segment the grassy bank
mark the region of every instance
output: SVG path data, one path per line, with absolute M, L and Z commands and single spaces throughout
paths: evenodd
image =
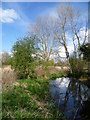
M 54 118 L 54 120 L 58 118 L 60 119 L 64 119 L 63 115 L 56 109 L 55 108 L 54 104 L 51 102 L 49 88 L 49 80 L 58 76 L 63 76 L 63 73 L 60 74 L 56 75 L 55 74 L 50 75 L 50 79 L 37 79 L 32 79 L 34 80 L 28 79 L 18 80 L 12 88 L 7 88 L 7 90 L 5 91 L 3 91 L 2 102 L 3 100 L 2 107 L 2 113 L 3 119 L 8 118 L 17 119 L 27 118 L 31 119 L 44 118 L 51 118 L 53 120 Z

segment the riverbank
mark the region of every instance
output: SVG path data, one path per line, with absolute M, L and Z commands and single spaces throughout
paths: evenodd
M 42 66 L 38 66 L 40 67 L 37 67 L 35 72 L 36 74 L 36 78 L 40 78 L 43 79 L 41 78 L 46 79 L 54 79 L 58 77 L 59 77 L 59 73 L 61 76 L 61 73 L 64 73 L 70 69 L 68 67 L 64 67 L 62 68 L 59 66 L 50 66 L 46 68 L 48 69 L 44 69 Z M 17 76 L 16 72 L 15 72 L 13 68 L 12 70 L 10 65 L 7 65 L 3 66 L 1 69 L 0 67 L 0 71 L 2 79 L 2 86 L 5 90 L 6 86 L 12 86 L 12 84 L 14 84 L 17 80 L 18 79 Z
M 11 82 L 13 84 L 6 84 L 5 89 L 4 91 L 3 89 L 2 100 L 2 111 L 3 119 L 11 118 L 12 119 L 17 119 L 29 118 L 33 119 L 42 118 L 49 118 L 53 119 L 58 118 L 64 120 L 64 118 L 62 114 L 56 109 L 52 101 L 51 100 L 49 89 L 49 83 L 51 80 L 55 80 L 57 78 L 63 77 L 67 77 L 68 73 L 64 71 L 65 72 L 59 72 L 51 74 L 45 74 L 48 76 L 41 76 L 41 78 L 33 79 L 27 79 L 15 80 Z M 3 69 L 8 72 L 3 72 L 8 74 L 7 78 L 4 74 L 3 76 L 5 80 L 5 81 L 10 82 L 10 79 L 13 78 L 9 72 L 11 73 L 9 69 Z M 12 71 L 13 73 L 13 70 Z
M 49 118 L 54 119 L 54 120 L 58 118 L 64 120 L 64 116 L 56 109 L 55 108 L 54 104 L 51 102 L 49 88 L 49 84 L 51 78 L 52 78 L 52 74 L 50 78 L 50 79 L 25 79 L 19 80 L 16 82 L 14 84 L 10 89 L 10 87 L 3 91 L 2 98 L 2 115 L 3 119 L 9 118 L 12 119 L 20 119 L 27 118 L 31 119 L 44 118 Z M 61 77 L 65 75 L 62 72 Z M 59 72 L 59 76 L 60 78 L 60 74 Z

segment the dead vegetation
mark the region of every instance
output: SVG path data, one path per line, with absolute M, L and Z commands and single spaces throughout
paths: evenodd
M 8 67 L 5 67 L 1 69 L 2 73 L 2 87 L 5 87 L 10 85 L 16 81 L 16 72 L 15 74 L 14 70 L 11 69 L 11 66 L 6 66 Z
M 45 75 L 58 73 L 66 71 L 69 71 L 71 69 L 69 67 L 65 67 L 55 66 L 49 66 L 45 68 L 44 66 L 39 66 L 39 68 L 38 66 L 36 70 L 37 76 L 38 77 L 44 76 L 42 77 L 46 76 Z
M 2 87 L 4 88 L 11 85 L 15 85 L 18 86 L 18 83 L 16 82 L 17 78 L 15 71 L 12 69 L 11 70 L 11 66 L 5 66 L 7 67 L 3 67 L 2 70 L 0 67 L 0 72 L 2 76 Z M 42 66 L 40 66 L 36 68 L 36 74 L 37 78 L 41 77 L 45 77 L 44 78 L 49 74 L 60 73 L 62 71 L 66 71 L 70 69 L 67 67 L 52 66 L 49 66 L 46 68 Z

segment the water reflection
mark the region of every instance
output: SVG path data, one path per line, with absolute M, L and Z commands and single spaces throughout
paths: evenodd
M 90 89 L 85 85 L 81 83 L 77 80 L 72 80 L 74 79 L 70 80 L 69 78 L 58 78 L 54 81 L 51 81 L 50 83 L 51 89 L 50 87 L 51 97 L 52 98 L 54 103 L 57 108 L 65 114 L 66 118 L 66 119 L 73 120 L 90 120 L 90 118 L 89 111 L 86 110 L 90 110 Z M 87 108 L 86 106 L 87 103 Z

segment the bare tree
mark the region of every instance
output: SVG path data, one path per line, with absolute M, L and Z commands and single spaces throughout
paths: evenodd
M 77 56 L 77 49 L 78 51 L 79 58 L 81 56 L 80 52 L 80 48 L 81 44 L 85 44 L 87 37 L 87 25 L 86 23 L 85 30 L 85 36 L 83 40 L 82 38 L 83 43 L 81 43 L 81 37 L 79 33 L 82 31 L 83 25 L 82 16 L 79 11 L 81 10 L 76 10 L 76 12 L 71 4 L 61 4 L 56 8 L 57 14 L 57 18 L 54 19 L 54 18 L 49 15 L 48 15 L 44 17 L 38 16 L 36 21 L 34 25 L 33 23 L 32 29 L 32 33 L 36 36 L 38 45 L 39 45 L 40 51 L 39 55 L 46 61 L 50 59 L 51 54 L 52 55 L 54 48 L 54 46 L 57 42 L 58 44 L 57 49 L 59 45 L 60 46 L 63 46 L 65 50 L 66 56 L 66 58 L 70 60 L 70 54 L 68 49 L 68 45 L 69 39 L 67 37 L 68 34 L 72 36 L 72 40 L 70 41 L 74 44 L 72 46 L 74 50 L 73 52 L 75 53 L 75 59 Z
M 33 34 L 36 36 L 37 40 L 40 50 L 40 54 L 44 61 L 45 60 L 46 61 L 50 59 L 50 55 L 52 54 L 53 50 L 54 42 L 55 42 L 54 27 L 54 23 L 55 23 L 53 18 L 52 17 L 48 15 L 48 16 L 43 17 L 39 16 L 37 17 L 37 21 L 36 22 L 32 27 L 33 30 Z
M 87 37 L 87 24 L 86 22 L 85 31 L 85 36 L 82 40 L 82 43 L 81 43 L 81 39 L 80 32 L 81 32 L 83 27 L 83 23 L 82 14 L 81 15 L 80 10 L 77 10 L 75 11 L 72 5 L 68 4 L 62 4 L 58 6 L 57 7 L 57 11 L 58 17 L 56 21 L 56 29 L 57 29 L 55 34 L 56 34 L 57 39 L 60 44 L 65 48 L 66 57 L 69 58 L 70 56 L 70 54 L 68 50 L 67 44 L 68 40 L 66 35 L 69 34 L 71 34 L 72 38 L 72 41 L 70 41 L 74 44 L 73 45 L 72 47 L 74 48 L 75 58 L 76 58 L 77 47 L 78 49 L 78 53 L 79 57 L 81 56 L 80 52 L 80 48 L 81 44 L 84 44 L 85 44 Z
M 68 31 L 69 23 L 69 14 L 72 9 L 72 7 L 68 5 L 64 5 L 62 4 L 59 6 L 57 6 L 57 11 L 58 17 L 56 21 L 56 29 L 57 29 L 55 34 L 57 38 L 57 39 L 61 45 L 65 48 L 66 57 L 69 58 L 69 52 L 67 47 L 67 43 L 66 32 Z
M 78 55 L 81 60 L 81 55 L 80 50 L 81 44 L 83 44 L 83 46 L 86 42 L 88 36 L 87 35 L 87 29 L 88 31 L 87 24 L 87 19 L 86 21 L 85 19 L 86 23 L 85 29 L 81 29 L 83 28 L 83 24 L 82 13 L 81 15 L 80 10 L 76 11 L 78 12 L 72 11 L 71 10 L 69 16 L 70 14 L 70 21 L 71 27 L 73 38 L 74 52 L 76 57 L 76 48 L 77 50 L 75 42 L 76 41 L 78 48 Z M 82 38 L 82 36 L 80 34 L 81 31 L 85 31 L 84 38 Z M 81 42 L 82 40 L 82 43 Z
M 1 60 L 3 65 L 9 65 L 10 63 L 10 57 L 11 57 L 8 52 L 6 52 L 2 53 L 2 54 L 1 58 L 2 56 Z

